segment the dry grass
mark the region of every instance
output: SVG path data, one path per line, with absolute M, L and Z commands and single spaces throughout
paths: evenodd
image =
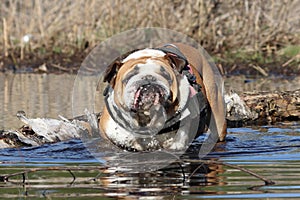
M 198 41 L 212 54 L 240 51 L 249 52 L 265 52 L 269 54 L 275 53 L 279 50 L 288 46 L 300 44 L 300 0 L 259 0 L 255 1 L 249 0 L 230 0 L 226 1 L 218 0 L 187 0 L 183 1 L 177 0 L 154 0 L 150 1 L 142 0 L 76 0 L 55 0 L 51 1 L 35 0 L 5 0 L 0 7 L 1 26 L 0 31 L 1 35 L 0 48 L 4 56 L 8 56 L 12 51 L 20 53 L 15 56 L 22 59 L 26 53 L 33 52 L 42 53 L 49 50 L 55 53 L 63 53 L 72 54 L 76 50 L 81 50 L 87 47 L 91 47 L 108 37 L 125 30 L 138 27 L 164 27 L 187 34 Z M 30 34 L 30 45 L 24 44 L 23 37 Z

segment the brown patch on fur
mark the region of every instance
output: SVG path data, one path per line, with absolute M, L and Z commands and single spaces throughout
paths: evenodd
M 109 140 L 107 136 L 106 135 L 106 130 L 104 130 L 106 126 L 107 125 L 110 118 L 110 117 L 109 113 L 106 107 L 104 107 L 103 111 L 100 117 L 99 124 L 100 133 L 102 137 L 108 140 Z

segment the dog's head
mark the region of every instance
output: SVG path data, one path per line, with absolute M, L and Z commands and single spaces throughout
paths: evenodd
M 110 94 L 111 96 L 109 101 L 107 101 L 108 107 L 112 107 L 112 104 L 118 107 L 118 110 L 121 110 L 122 114 L 126 116 L 126 120 L 131 128 L 150 128 L 159 129 L 163 128 L 164 122 L 173 116 L 179 110 L 183 108 L 187 101 L 189 94 L 189 84 L 186 77 L 180 73 L 186 63 L 186 61 L 172 54 L 167 54 L 162 51 L 154 49 L 145 49 L 141 50 L 138 50 L 115 60 L 108 68 L 106 72 L 105 71 L 104 81 L 109 83 L 109 84 L 112 89 Z

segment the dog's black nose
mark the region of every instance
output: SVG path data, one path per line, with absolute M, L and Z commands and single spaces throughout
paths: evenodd
M 151 81 L 156 81 L 156 78 L 154 76 L 150 75 L 147 75 L 141 78 L 144 80 Z

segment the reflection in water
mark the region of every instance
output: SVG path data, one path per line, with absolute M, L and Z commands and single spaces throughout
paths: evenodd
M 10 192 L 1 189 L 0 194 L 2 198 L 15 198 L 26 197 L 30 198 L 37 197 L 56 198 L 87 197 L 85 196 L 96 197 L 102 197 L 106 196 L 111 197 L 125 199 L 156 198 L 154 199 L 179 197 L 210 194 L 225 194 L 225 191 L 207 190 L 207 187 L 222 187 L 226 185 L 224 177 L 218 177 L 227 171 L 221 165 L 207 164 L 193 164 L 187 163 L 181 164 L 175 163 L 159 171 L 139 173 L 132 171 L 128 172 L 126 168 L 114 167 L 101 169 L 101 165 L 91 161 L 90 163 L 78 162 L 75 167 L 73 162 L 68 164 L 65 160 L 63 164 L 47 162 L 42 165 L 35 163 L 19 163 L 7 162 L 0 169 L 2 175 L 24 170 L 30 168 L 42 166 L 45 170 L 32 172 L 23 177 L 21 173 L 16 176 L 10 177 L 6 183 L 0 183 L 0 187 L 10 188 Z M 58 170 L 52 165 L 60 167 L 63 170 Z M 21 150 L 21 152 L 27 154 L 28 152 Z M 24 166 L 19 169 L 18 165 Z M 72 141 L 76 143 L 81 144 L 77 141 Z M 36 149 L 31 149 L 31 151 L 36 151 Z
M 226 77 L 225 80 L 225 85 L 226 91 L 228 91 L 232 90 L 238 93 L 244 92 L 265 91 L 292 91 L 296 90 L 300 88 L 300 76 L 295 77 L 290 79 L 282 79 L 277 77 L 259 78 L 250 78 L 243 76 L 233 76 L 231 77 Z
M 68 74 L 62 74 L 58 75 L 52 74 L 6 74 L 0 73 L 0 129 L 16 129 L 24 125 L 17 119 L 16 114 L 19 110 L 23 110 L 30 118 L 53 118 L 57 119 L 59 114 L 67 118 L 72 118 L 72 93 L 74 81 L 76 76 Z M 84 102 L 88 99 L 94 99 L 93 95 L 80 95 L 78 101 Z M 93 91 L 89 88 L 79 88 L 83 94 L 88 93 L 85 91 Z M 96 104 L 95 107 L 95 111 L 100 111 L 100 105 Z M 96 93 L 96 98 L 102 94 L 101 91 Z M 93 88 L 92 81 L 89 87 Z
M 185 163 L 180 168 L 178 164 L 173 164 L 159 171 L 146 173 L 128 173 L 120 172 L 116 169 L 112 169 L 108 170 L 108 175 L 100 179 L 103 186 L 112 190 L 108 195 L 112 195 L 120 197 L 126 197 L 130 199 L 138 199 L 142 197 L 154 197 L 156 198 L 186 196 L 198 194 L 220 194 L 224 192 L 212 191 L 207 191 L 205 187 L 210 186 L 223 186 L 226 184 L 223 179 L 217 176 L 224 172 L 222 166 L 214 165 Z
M 22 124 L 17 120 L 16 115 L 17 111 L 23 110 L 30 116 L 56 118 L 60 114 L 69 117 L 71 116 L 70 108 L 71 104 L 71 98 L 72 84 L 74 80 L 74 76 L 68 75 L 49 75 L 39 74 L 35 75 L 21 74 L 0 74 L 0 100 L 2 107 L 0 110 L 0 129 L 4 128 L 9 129 L 19 128 Z

